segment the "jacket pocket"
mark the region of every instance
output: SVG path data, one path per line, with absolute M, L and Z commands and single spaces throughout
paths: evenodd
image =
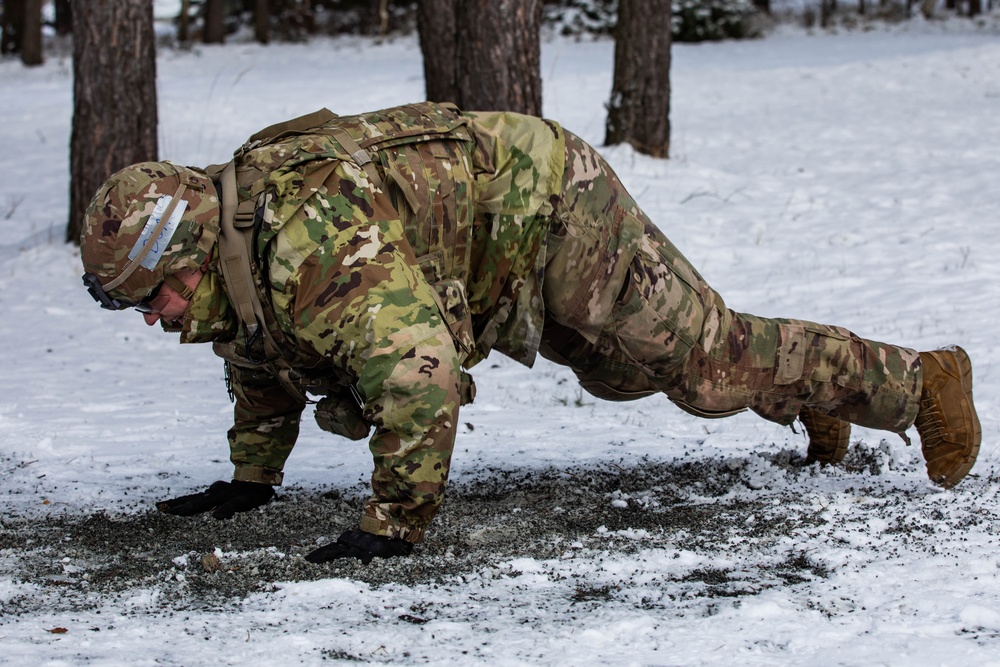
M 441 280 L 431 285 L 433 296 L 440 312 L 460 352 L 465 356 L 471 353 L 475 345 L 465 286 L 461 280 L 452 278 Z

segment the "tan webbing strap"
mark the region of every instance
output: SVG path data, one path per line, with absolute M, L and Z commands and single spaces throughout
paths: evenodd
M 164 275 L 164 282 L 172 288 L 185 300 L 190 300 L 193 298 L 195 290 L 185 284 L 174 274 Z
M 259 131 L 250 137 L 246 143 L 251 144 L 258 141 L 268 141 L 276 138 L 286 132 L 302 132 L 327 123 L 336 118 L 337 115 L 325 108 L 296 118 L 271 125 Z
M 418 218 L 421 211 L 420 204 L 416 194 L 412 186 L 399 171 L 397 167 L 390 162 L 389 166 L 386 169 L 386 176 L 395 183 L 403 194 L 410 208 Z
M 371 182 L 381 189 L 383 185 L 382 179 L 375 167 L 372 161 L 371 156 L 367 151 L 359 146 L 346 130 L 339 128 L 334 128 L 332 133 L 334 137 L 350 155 L 352 160 L 365 171 Z
M 243 235 L 235 229 L 234 223 L 238 202 L 238 195 L 235 174 L 235 162 L 230 162 L 224 169 L 221 175 L 222 201 L 220 220 L 219 246 L 220 252 L 220 268 L 226 282 L 227 290 L 240 320 L 244 324 L 251 335 L 256 332 L 263 318 L 252 275 L 250 260 Z
M 174 194 L 172 200 L 165 210 L 139 253 L 135 258 L 128 261 L 121 274 L 108 283 L 101 286 L 105 292 L 112 290 L 124 283 L 134 272 L 156 244 L 157 240 L 182 199 L 187 187 L 182 181 Z
M 248 336 L 252 336 L 259 331 L 262 335 L 265 360 L 269 368 L 278 367 L 276 377 L 291 395 L 306 403 L 314 402 L 297 387 L 292 378 L 296 372 L 281 355 L 280 349 L 268 329 L 265 316 L 252 274 L 249 243 L 251 234 L 239 231 L 235 224 L 238 210 L 242 208 L 241 226 L 247 229 L 246 219 L 248 214 L 252 217 L 252 207 L 239 205 L 234 162 L 230 162 L 223 170 L 220 179 L 222 194 L 219 241 L 220 267 L 225 283 L 227 293 L 236 310 L 237 316 L 246 328 Z
M 384 183 L 376 168 L 368 151 L 358 145 L 350 134 L 341 128 L 334 128 L 332 132 L 333 136 L 350 155 L 352 160 L 365 171 L 371 182 L 384 191 Z M 411 209 L 416 213 L 420 211 L 418 198 L 411 185 L 391 162 L 385 169 L 386 176 L 398 186 Z

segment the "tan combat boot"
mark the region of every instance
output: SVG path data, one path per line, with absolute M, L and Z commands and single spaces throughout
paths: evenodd
M 923 377 L 920 407 L 915 422 L 920 437 L 928 474 L 931 480 L 946 488 L 952 487 L 964 478 L 974 465 L 979 451 L 981 439 L 981 426 L 974 407 L 972 393 L 972 366 L 967 354 L 960 346 L 931 352 L 919 352 Z
M 850 428 L 850 423 L 827 415 L 807 407 L 803 407 L 799 414 L 799 418 L 806 430 L 809 439 L 807 451 L 806 465 L 816 462 L 834 465 L 840 462 L 846 454 L 849 446 Z

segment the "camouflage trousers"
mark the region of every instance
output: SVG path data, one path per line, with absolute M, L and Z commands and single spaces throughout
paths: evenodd
M 564 192 L 554 214 L 543 287 L 546 317 L 540 354 L 573 369 L 584 388 L 597 397 L 613 400 L 629 400 L 661 392 L 684 410 L 704 417 L 722 417 L 747 409 L 780 424 L 791 424 L 805 406 L 865 427 L 901 432 L 914 423 L 922 384 L 919 356 L 914 350 L 863 339 L 845 329 L 800 320 L 763 318 L 730 310 L 681 253 L 643 213 L 604 160 L 588 144 L 567 132 Z

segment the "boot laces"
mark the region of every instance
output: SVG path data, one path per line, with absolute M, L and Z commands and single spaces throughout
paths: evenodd
M 939 403 L 934 395 L 921 399 L 921 406 L 918 430 L 921 436 L 921 442 L 926 449 L 932 449 L 944 443 L 943 430 L 943 412 Z

